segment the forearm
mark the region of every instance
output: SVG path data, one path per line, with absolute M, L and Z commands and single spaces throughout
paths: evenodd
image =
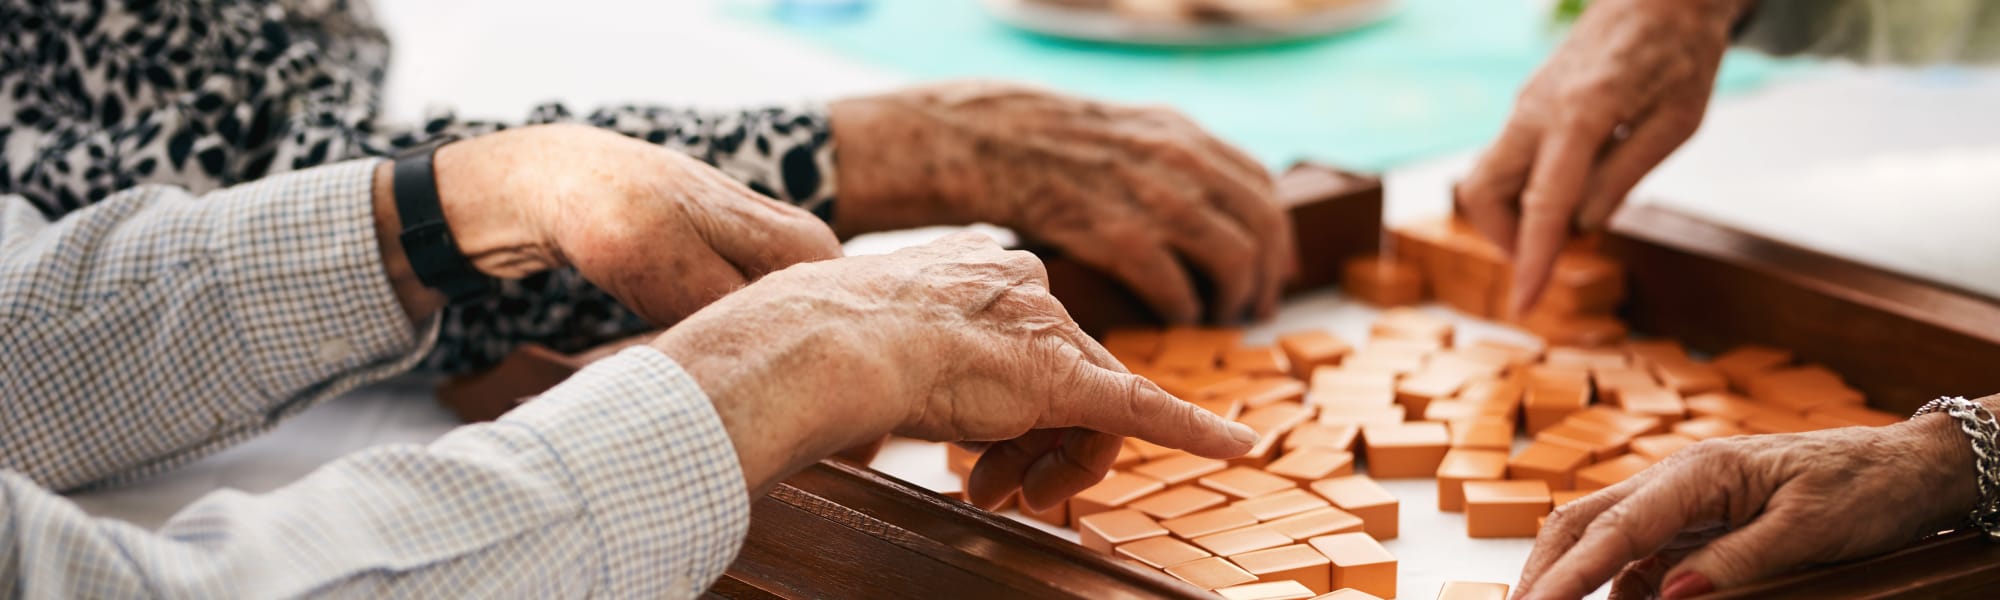
M 2000 5 L 1978 0 L 1943 0 L 1916 2 L 1892 0 L 1758 0 L 1738 36 L 1738 44 L 1777 55 L 1801 54 L 1871 63 L 1909 64 L 1960 63 L 1988 63 L 2000 61 Z
M 463 427 L 426 447 L 395 445 L 340 459 L 287 487 L 262 495 L 217 491 L 183 510 L 156 533 L 93 518 L 17 476 L 0 478 L 0 583 L 27 596 L 293 597 L 308 594 L 417 597 L 572 596 L 684 598 L 697 596 L 727 566 L 748 527 L 748 499 L 734 454 L 707 397 L 679 367 L 651 349 L 637 348 L 602 361 L 496 423 Z
M 341 164 L 265 180 L 196 197 L 171 187 L 134 188 L 52 223 L 14 196 L 0 201 L 0 336 L 0 401 L 6 402 L 13 434 L 0 437 L 0 468 L 18 469 L 47 487 L 69 489 L 170 467 L 254 434 L 318 401 L 404 370 L 421 355 L 432 332 L 415 329 L 384 265 L 371 190 L 374 162 Z

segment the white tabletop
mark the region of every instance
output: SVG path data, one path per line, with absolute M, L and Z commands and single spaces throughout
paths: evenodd
M 1756 231 L 2000 296 L 2000 236 L 1990 236 L 1992 223 L 2000 223 L 2000 130 L 2000 75 L 1979 72 L 1834 70 L 1716 103 L 1702 132 L 1641 188 L 1641 193 Z M 471 116 L 520 119 L 538 102 L 559 98 L 580 107 L 634 100 L 709 106 L 828 98 L 880 89 L 903 81 L 899 76 L 835 57 L 801 42 L 712 14 L 723 0 L 627 1 L 427 0 L 409 3 L 383 0 L 376 7 L 397 45 L 387 108 L 391 116 L 414 120 L 427 105 L 450 105 Z M 75 497 L 89 512 L 153 527 L 203 493 L 222 488 L 262 492 L 282 485 L 337 457 L 381 443 L 425 443 L 456 424 L 428 395 L 426 382 L 401 380 L 364 389 L 318 406 L 258 439 L 141 484 Z M 1445 577 L 1508 581 L 1518 566 L 1522 543 L 1466 540 L 1455 516 L 1419 519 L 1432 499 L 1429 479 L 1389 484 L 1404 501 L 1405 537 L 1389 547 L 1407 557 L 1435 554 L 1436 560 L 1405 562 L 1405 596 L 1426 598 Z M 1463 171 L 1469 155 L 1441 159 L 1389 172 L 1391 220 L 1443 210 L 1445 184 Z M 1357 339 L 1366 313 L 1326 295 L 1300 299 L 1257 335 L 1321 323 Z M 873 238 L 852 250 L 875 251 L 909 240 Z

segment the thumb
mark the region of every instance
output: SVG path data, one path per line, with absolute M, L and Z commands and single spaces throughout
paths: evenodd
M 1770 512 L 1759 516 L 1734 532 L 1716 539 L 1690 554 L 1666 574 L 1661 590 L 1663 600 L 1674 600 L 1702 595 L 1717 589 L 1725 589 L 1755 582 L 1811 561 L 1820 544 L 1800 539 L 1799 521 L 1786 512 Z
M 726 194 L 708 207 L 711 219 L 696 219 L 696 229 L 714 251 L 738 270 L 746 280 L 754 280 L 762 275 L 800 263 L 836 258 L 842 255 L 840 243 L 830 227 L 820 219 L 800 208 L 762 196 L 739 187 L 734 194 Z
M 1117 372 L 1077 361 L 1069 385 L 1054 388 L 1052 402 L 1068 406 L 1054 414 L 1069 415 L 1071 422 L 1053 425 L 1080 427 L 1121 436 L 1130 437 L 1212 458 L 1228 458 L 1243 455 L 1255 442 L 1258 435 L 1247 426 L 1231 421 L 1167 393 L 1156 384 L 1138 375 Z

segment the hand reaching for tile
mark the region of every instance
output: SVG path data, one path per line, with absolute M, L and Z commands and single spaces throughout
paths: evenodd
M 1931 415 L 1888 427 L 1850 427 L 1799 434 L 1752 436 L 1704 442 L 1677 453 L 1642 474 L 1564 505 L 1549 517 L 1524 568 L 1516 598 L 1577 598 L 1623 572 L 1620 589 L 1656 589 L 1667 598 L 1684 598 L 1757 581 L 1804 565 L 1861 557 L 1896 548 L 1961 521 L 1976 501 L 1971 451 L 1956 421 L 1945 415 Z
M 1455 191 L 1460 210 L 1482 233 L 1513 253 L 1515 265 L 1509 312 L 1522 313 L 1532 306 L 1571 230 L 1601 228 L 1637 182 L 1693 134 L 1700 123 L 1734 22 L 1750 3 L 1744 0 L 1665 2 L 1616 0 L 1592 3 L 1562 45 L 1525 86 L 1504 130 Z
M 800 265 L 772 274 L 690 316 L 651 343 L 683 366 L 709 395 L 732 438 L 753 494 L 813 461 L 890 432 L 928 440 L 991 442 L 972 472 L 972 501 L 991 507 L 1018 489 L 1030 507 L 1048 507 L 1101 480 L 1120 450 L 1123 435 L 1222 459 L 1244 453 L 1257 438 L 1249 429 L 1174 398 L 1149 381 L 1131 374 L 1079 329 L 1049 292 L 1040 261 L 1026 252 L 1006 251 L 982 235 L 961 234 L 887 255 L 855 257 Z
M 1280 288 L 1296 271 L 1291 227 L 1276 201 L 1270 176 L 1261 165 L 1171 109 L 1106 104 L 1010 84 L 964 82 L 933 85 L 832 103 L 830 116 L 839 150 L 841 198 L 835 225 L 843 235 L 916 226 L 985 222 L 1013 228 L 1025 236 L 1053 244 L 1075 259 L 1116 277 L 1170 322 L 1191 322 L 1205 313 L 1221 322 L 1274 313 Z M 1196 274 L 1215 284 L 1212 298 L 1200 299 L 1194 284 Z M 1194 271 L 1182 268 L 1183 256 Z

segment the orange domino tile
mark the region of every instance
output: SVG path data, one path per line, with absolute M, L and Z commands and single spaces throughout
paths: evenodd
M 1454 399 L 1464 402 L 1483 405 L 1501 405 L 1509 407 L 1509 413 L 1518 408 L 1526 391 L 1521 377 L 1510 376 L 1501 378 L 1477 379 L 1467 383 Z
M 1696 418 L 1709 417 L 1719 419 L 1733 423 L 1738 423 L 1763 410 L 1747 397 L 1727 392 L 1712 392 L 1688 397 L 1685 402 L 1691 416 Z
M 1359 434 L 1359 427 L 1351 424 L 1326 424 L 1314 422 L 1299 425 L 1287 436 L 1282 445 L 1285 452 L 1289 453 L 1305 448 L 1319 448 L 1337 451 L 1352 451 L 1355 447 Z
M 1280 402 L 1249 411 L 1240 416 L 1237 421 L 1246 425 L 1261 436 L 1248 452 L 1241 456 L 1226 461 L 1233 466 L 1263 467 L 1276 457 L 1281 443 L 1291 429 L 1311 419 L 1314 410 L 1301 404 L 1288 402 Z
M 1292 539 L 1266 525 L 1255 525 L 1202 536 L 1188 540 L 1193 544 L 1219 556 L 1229 556 L 1286 545 L 1292 543 Z
M 1069 499 L 1069 519 L 1073 521 L 1086 516 L 1119 508 L 1130 502 L 1164 489 L 1165 484 L 1156 479 L 1126 472 L 1112 475 Z
M 1140 562 L 1158 569 L 1164 568 L 1211 556 L 1207 552 L 1183 541 L 1169 537 L 1152 537 L 1114 547 L 1114 554 Z
M 1618 409 L 1599 405 L 1571 415 L 1564 420 L 1630 436 L 1647 435 L 1667 432 L 1668 424 L 1656 416 L 1634 414 Z
M 1278 519 L 1264 524 L 1296 541 L 1328 534 L 1350 532 L 1364 532 L 1364 523 L 1361 518 L 1338 508 L 1329 506 Z
M 1382 407 L 1395 406 L 1397 397 L 1394 386 L 1377 388 L 1343 387 L 1320 388 L 1309 391 L 1306 396 L 1307 403 L 1317 407 Z
M 1474 481 L 1464 483 L 1467 536 L 1475 538 L 1514 537 L 1534 537 L 1538 529 L 1537 519 L 1545 516 L 1552 511 L 1552 496 L 1546 483 L 1538 480 L 1517 481 Z
M 1341 425 L 1367 427 L 1373 425 L 1393 425 L 1403 423 L 1406 413 L 1403 407 L 1392 405 L 1380 406 L 1322 405 L 1319 410 L 1318 423 L 1326 425 Z
M 1145 329 L 1115 329 L 1106 332 L 1101 343 L 1109 352 L 1129 366 L 1134 363 L 1143 364 L 1150 364 L 1158 353 L 1162 343 L 1163 333 L 1157 330 Z
M 1175 536 L 1185 539 L 1190 539 L 1258 524 L 1252 515 L 1238 508 L 1227 506 L 1217 508 L 1203 511 L 1181 517 L 1164 520 L 1160 523 Z
M 1126 470 L 1141 464 L 1145 459 L 1140 448 L 1132 443 L 1129 437 L 1125 443 L 1121 444 L 1120 450 L 1111 467 L 1112 470 Z
M 1152 537 L 1166 536 L 1170 532 L 1151 518 L 1138 511 L 1129 509 L 1118 509 L 1076 518 L 1075 528 L 1078 532 L 1080 544 L 1087 548 L 1109 554 L 1115 546 Z
M 1657 460 L 1634 454 L 1627 454 L 1609 460 L 1596 463 L 1579 469 L 1575 475 L 1576 489 L 1580 491 L 1587 491 L 1605 488 L 1629 478 L 1656 463 Z
M 1126 506 L 1156 519 L 1173 519 L 1220 506 L 1228 501 L 1227 496 L 1196 486 L 1177 486 L 1166 490 L 1131 502 Z
M 1475 353 L 1502 356 L 1510 366 L 1524 366 L 1533 364 L 1541 360 L 1542 352 L 1539 348 L 1519 345 L 1492 339 L 1482 339 L 1468 346 L 1463 346 L 1461 350 Z
M 1204 590 L 1211 590 L 1254 582 L 1256 577 L 1225 559 L 1212 556 L 1207 558 L 1201 558 L 1165 568 L 1166 573 Z
M 1660 362 L 1652 365 L 1653 373 L 1663 385 L 1683 395 L 1726 391 L 1729 387 L 1728 380 L 1720 370 L 1712 364 L 1683 360 L 1678 362 Z
M 1332 588 L 1350 588 L 1385 598 L 1397 597 L 1397 560 L 1375 539 L 1364 533 L 1343 533 L 1311 538 L 1308 544 L 1328 558 L 1332 569 Z
M 1387 371 L 1399 374 L 1408 374 L 1421 369 L 1427 361 L 1432 349 L 1403 340 L 1391 339 L 1381 339 L 1372 342 L 1366 347 L 1351 354 L 1342 364 L 1347 368 L 1368 371 Z
M 1422 301 L 1424 294 L 1424 281 L 1421 272 L 1417 266 L 1407 261 L 1376 255 L 1369 255 L 1350 259 L 1344 262 L 1342 283 L 1343 291 L 1356 298 L 1378 307 L 1388 308 L 1412 305 Z
M 1549 366 L 1589 371 L 1596 369 L 1626 367 L 1630 364 L 1627 354 L 1621 350 L 1608 348 L 1591 348 L 1561 345 L 1550 347 L 1545 354 L 1544 361 Z
M 1632 440 L 1629 445 L 1630 451 L 1634 454 L 1646 457 L 1658 461 L 1693 444 L 1698 441 L 1690 437 L 1675 433 L 1668 433 L 1637 437 Z
M 1508 454 L 1503 451 L 1464 449 L 1453 449 L 1446 455 L 1436 471 L 1439 510 L 1445 512 L 1460 512 L 1463 508 L 1462 484 L 1467 481 L 1486 481 L 1501 480 L 1505 478 L 1507 468 Z
M 1337 589 L 1330 593 L 1315 597 L 1311 600 L 1385 600 L 1378 596 L 1350 588 L 1343 588 Z
M 1446 423 L 1451 435 L 1450 442 L 1451 448 L 1464 448 L 1506 451 L 1511 450 L 1515 431 L 1512 420 L 1476 419 L 1452 421 Z
M 1510 586 L 1503 583 L 1475 582 L 1452 581 L 1446 583 L 1441 587 L 1438 600 L 1507 600 Z
M 1303 489 L 1293 488 L 1262 496 L 1233 502 L 1231 505 L 1248 513 L 1261 522 L 1274 520 L 1303 513 L 1316 509 L 1329 507 L 1329 503 L 1322 498 Z
M 1793 359 L 1793 352 L 1781 349 L 1754 345 L 1737 347 L 1716 357 L 1711 363 L 1717 369 L 1722 372 L 1732 388 L 1741 391 L 1747 390 L 1751 379 L 1763 373 L 1776 370 L 1790 364 Z
M 1545 429 L 1535 435 L 1534 439 L 1538 442 L 1567 445 L 1587 450 L 1591 453 L 1593 460 L 1604 460 L 1627 452 L 1627 446 L 1632 436 L 1593 427 L 1575 422 L 1566 422 Z
M 1754 415 L 1743 422 L 1742 427 L 1745 431 L 1756 434 L 1767 434 L 1798 433 L 1820 429 L 1820 426 L 1801 417 L 1795 415 L 1775 412 L 1767 412 Z
M 1592 494 L 1596 490 L 1560 490 L 1551 492 L 1552 501 L 1553 507 L 1559 507 Z
M 1176 344 L 1170 342 L 1161 349 L 1155 360 L 1150 366 L 1167 372 L 1178 373 L 1203 373 L 1212 371 L 1216 368 L 1219 350 L 1211 346 L 1201 344 L 1185 343 Z
M 1445 399 L 1432 401 L 1427 404 L 1422 415 L 1417 420 L 1449 423 L 1453 421 L 1469 420 L 1481 417 L 1491 417 L 1499 419 L 1506 419 L 1512 416 L 1512 408 L 1504 405 L 1489 405 Z
M 1276 581 L 1246 584 L 1217 589 L 1213 591 L 1225 600 L 1309 600 L 1315 596 L 1313 591 L 1298 581 L 1282 580 Z
M 1294 581 L 1312 591 L 1306 597 L 1331 592 L 1331 563 L 1326 556 L 1306 544 L 1294 544 L 1229 556 L 1230 560 L 1254 575 L 1263 583 L 1283 581 Z
M 1300 379 L 1308 379 L 1317 367 L 1339 365 L 1353 349 L 1351 345 L 1330 333 L 1323 331 L 1306 331 L 1282 335 L 1277 338 L 1277 345 L 1287 358 L 1293 376 Z
M 1450 437 L 1444 423 L 1416 422 L 1393 425 L 1370 425 L 1362 427 L 1362 436 L 1368 473 L 1375 478 L 1419 478 L 1433 476 L 1449 447 Z
M 1520 325 L 1528 331 L 1544 338 L 1553 344 L 1592 347 L 1615 344 L 1625 339 L 1629 331 L 1628 325 L 1613 317 L 1604 315 L 1553 315 L 1541 314 L 1523 319 Z
M 1399 500 L 1366 474 L 1332 478 L 1316 482 L 1310 485 L 1311 490 L 1327 499 L 1340 509 L 1362 519 L 1365 532 L 1376 539 L 1383 540 L 1395 539 L 1399 533 Z
M 1821 366 L 1810 365 L 1765 373 L 1752 377 L 1748 393 L 1754 400 L 1767 405 L 1780 407 L 1794 414 L 1802 414 L 1823 406 L 1836 405 L 1859 406 L 1865 404 L 1865 398 L 1859 391 L 1847 386 L 1839 376 Z
M 1697 418 L 1675 424 L 1671 430 L 1675 433 L 1689 437 L 1698 441 L 1703 440 L 1745 435 L 1749 433 L 1733 422 L 1716 418 Z
M 1458 392 L 1470 378 L 1466 373 L 1451 370 L 1428 367 L 1401 379 L 1396 388 L 1396 401 L 1404 406 L 1409 420 L 1418 420 L 1422 419 L 1429 404 L 1434 401 L 1447 399 Z
M 1250 385 L 1253 380 L 1245 375 L 1221 371 L 1204 371 L 1200 372 L 1189 372 L 1176 377 L 1155 379 L 1164 391 L 1178 398 L 1191 401 L 1198 401 L 1218 398 Z
M 1569 446 L 1538 441 L 1530 445 L 1509 460 L 1507 478 L 1515 480 L 1536 480 L 1544 482 L 1548 488 L 1555 490 L 1573 489 L 1575 472 L 1590 462 L 1591 456 L 1589 451 Z
M 1253 468 L 1239 466 L 1199 478 L 1198 482 L 1204 487 L 1241 499 L 1253 498 L 1297 487 L 1296 483 L 1288 479 Z
M 1384 310 L 1380 317 L 1371 327 L 1371 336 L 1435 342 L 1441 347 L 1451 346 L 1454 334 L 1454 326 L 1449 318 L 1433 315 L 1414 308 L 1401 307 Z
M 1224 460 L 1206 458 L 1189 454 L 1179 454 L 1144 463 L 1132 468 L 1131 472 L 1157 480 L 1167 485 L 1175 485 L 1227 469 L 1227 464 Z
M 1528 370 L 1526 390 L 1523 401 L 1524 422 L 1529 432 L 1533 433 L 1555 424 L 1572 413 L 1582 410 L 1589 404 L 1590 390 L 1587 371 L 1545 367 L 1533 367 Z
M 1871 426 L 1883 426 L 1898 423 L 1906 420 L 1901 416 L 1862 407 L 1840 405 L 1836 406 L 1823 406 L 1808 413 L 1805 418 L 1809 422 L 1822 427 Z
M 1396 372 L 1381 370 L 1368 370 L 1334 367 L 1323 367 L 1314 372 L 1309 380 L 1313 391 L 1346 389 L 1377 390 L 1387 389 L 1393 390 L 1396 380 Z
M 947 458 L 947 466 L 950 471 L 962 479 L 968 476 L 982 453 L 968 449 L 953 443 L 946 443 L 945 447 Z
M 1319 447 L 1306 447 L 1287 452 L 1264 468 L 1266 472 L 1290 479 L 1301 484 L 1336 476 L 1350 475 L 1354 473 L 1354 454 L 1348 451 Z
M 1225 352 L 1221 358 L 1224 370 L 1256 376 L 1289 376 L 1291 372 L 1289 364 L 1281 350 L 1270 346 L 1238 348 Z
M 1457 349 L 1434 352 L 1427 364 L 1427 368 L 1463 374 L 1471 378 L 1484 378 L 1497 377 L 1503 374 L 1509 366 L 1503 357 L 1472 353 Z
M 1059 502 L 1045 510 L 1036 511 L 1031 508 L 1024 502 L 1020 502 L 1016 505 L 1020 512 L 1032 519 L 1058 527 L 1070 527 L 1069 502 Z
M 1286 376 L 1257 378 L 1243 387 L 1232 392 L 1227 397 L 1240 402 L 1247 409 L 1255 409 L 1281 402 L 1296 403 L 1303 401 L 1308 389 L 1306 384 Z
M 1634 365 L 1642 368 L 1664 363 L 1686 362 L 1691 359 L 1684 346 L 1679 341 L 1671 339 L 1651 339 L 1647 340 L 1631 340 L 1624 343 L 1622 347 Z
M 1646 371 L 1636 367 L 1613 367 L 1611 368 L 1599 368 L 1591 370 L 1591 379 L 1600 401 L 1615 405 L 1622 404 L 1624 393 L 1628 390 L 1666 389 Z

